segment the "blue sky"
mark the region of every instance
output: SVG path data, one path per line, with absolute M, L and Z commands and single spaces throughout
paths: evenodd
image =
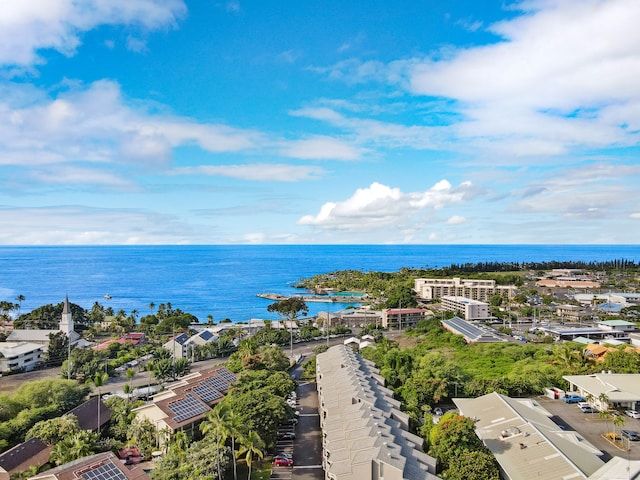
M 633 0 L 418 1 L 410 0 L 355 2 L 334 1 L 98 0 L 0 0 L 0 244 L 414 243 L 636 243 L 640 235 L 640 28 L 640 2 Z

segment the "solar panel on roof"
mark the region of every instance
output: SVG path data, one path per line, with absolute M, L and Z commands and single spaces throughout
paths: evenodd
M 217 374 L 221 377 L 224 378 L 230 382 L 234 382 L 236 381 L 236 377 L 233 373 L 228 370 L 224 368 L 220 368 L 222 369 L 217 370 Z
M 215 389 L 221 391 L 227 390 L 229 386 L 229 385 L 228 381 L 223 378 L 217 377 L 216 378 L 215 376 L 210 378 L 203 382 Z
M 214 335 L 210 331 L 206 330 L 201 333 L 200 332 L 200 336 L 203 340 L 207 341 L 211 339 Z
M 127 480 L 127 476 L 119 469 L 115 465 L 111 463 L 105 463 L 80 474 L 80 478 L 84 480 Z
M 193 392 L 194 392 L 205 402 L 209 403 L 219 398 L 222 398 L 223 396 L 219 391 L 215 389 L 210 386 L 205 382 L 204 382 L 193 388 Z
M 208 406 L 204 404 L 191 394 L 186 394 L 184 398 L 181 400 L 170 403 L 166 406 L 176 415 L 172 418 L 175 422 L 180 423 L 186 420 L 197 416 L 210 410 Z

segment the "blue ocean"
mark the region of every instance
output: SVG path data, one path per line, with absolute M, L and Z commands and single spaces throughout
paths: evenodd
M 640 261 L 640 246 L 636 245 L 276 245 L 208 245 L 204 246 L 96 246 L 0 247 L 0 300 L 15 302 L 18 295 L 26 297 L 21 306 L 22 313 L 46 304 L 58 304 L 68 295 L 70 301 L 89 310 L 95 302 L 129 313 L 135 309 L 142 315 L 150 313 L 149 304 L 171 303 L 173 307 L 193 314 L 205 323 L 210 314 L 216 322 L 226 318 L 238 323 L 252 318 L 273 319 L 278 317 L 266 311 L 270 300 L 258 298 L 255 294 L 270 292 L 285 294 L 302 293 L 293 287 L 299 279 L 322 273 L 343 269 L 370 271 L 396 271 L 400 268 L 440 267 L 449 265 L 490 261 L 511 262 L 566 260 L 603 261 L 621 259 Z M 309 316 L 340 306 L 317 303 L 309 303 Z

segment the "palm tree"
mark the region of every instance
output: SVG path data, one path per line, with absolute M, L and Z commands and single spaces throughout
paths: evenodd
M 234 480 L 237 480 L 237 465 L 235 453 L 235 440 L 242 436 L 242 430 L 243 424 L 241 419 L 237 413 L 228 405 L 223 403 L 216 406 L 216 407 L 220 412 L 220 416 L 223 421 L 223 424 L 227 434 L 231 439 L 232 445 L 231 443 L 234 471 Z
M 108 381 L 109 377 L 106 372 L 96 372 L 93 378 L 90 380 L 98 390 L 97 407 L 97 413 L 98 425 L 97 429 L 98 435 L 100 435 L 101 423 L 100 415 L 101 411 L 101 387 Z
M 594 412 L 595 414 L 595 410 L 593 407 L 593 403 L 595 398 L 592 393 L 587 393 L 585 396 L 585 401 L 589 403 L 589 404 L 592 408 L 591 415 L 593 416 Z
M 154 302 L 150 302 L 148 306 L 150 311 L 151 311 L 152 314 L 153 312 L 154 307 L 155 309 L 155 304 Z
M 18 309 L 18 314 L 19 316 L 21 305 L 21 304 L 25 299 L 24 295 L 20 294 L 18 296 L 17 294 L 16 301 L 18 302 L 18 306 L 17 311 Z
M 132 389 L 132 381 L 135 376 L 136 371 L 132 368 L 127 368 L 126 373 L 127 378 L 130 392 Z
M 222 448 L 227 439 L 227 432 L 219 409 L 214 409 L 207 414 L 206 419 L 200 426 L 200 430 L 205 436 L 209 434 L 213 435 L 215 443 L 218 449 Z M 220 462 L 220 454 L 216 454 L 216 458 L 217 464 L 218 478 L 222 478 Z
M 88 456 L 94 453 L 94 446 L 98 437 L 94 433 L 85 430 L 75 433 L 64 438 L 58 443 L 53 448 L 51 456 L 57 465 L 60 465 L 81 458 Z
M 605 392 L 602 392 L 598 397 L 599 403 L 600 401 L 601 410 L 608 410 L 608 406 L 609 398 Z
M 613 424 L 613 428 L 614 440 L 615 442 L 616 436 L 616 426 L 624 427 L 625 423 L 625 419 L 620 415 L 616 415 L 612 422 Z
M 611 413 L 607 410 L 601 410 L 599 413 L 599 418 L 606 421 L 610 419 L 611 417 Z M 607 428 L 606 426 L 605 429 Z
M 248 475 L 247 479 L 250 480 L 251 476 L 251 471 L 253 456 L 255 454 L 261 459 L 264 457 L 263 450 L 265 447 L 265 443 L 255 431 L 249 430 L 246 436 L 241 437 L 239 440 L 242 446 L 237 453 L 238 458 L 244 455 L 248 468 Z

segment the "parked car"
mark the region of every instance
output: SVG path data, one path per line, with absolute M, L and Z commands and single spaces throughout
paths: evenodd
M 282 439 L 295 439 L 296 437 L 295 433 L 293 432 L 285 432 L 278 435 L 278 437 Z
M 596 413 L 597 411 L 597 410 L 590 406 L 586 406 L 588 407 L 582 407 L 580 408 L 583 413 Z
M 290 458 L 283 456 L 276 456 L 273 461 L 274 466 L 284 466 L 288 467 L 293 466 L 293 460 Z
M 640 436 L 637 431 L 629 430 L 621 430 L 621 433 L 623 437 L 627 437 L 629 440 L 634 441 L 640 441 Z
M 624 412 L 627 416 L 638 419 L 639 417 L 640 419 L 640 414 L 638 411 L 634 410 L 625 410 L 625 412 Z
M 443 408 L 437 407 L 433 410 L 434 414 L 438 416 L 442 416 L 444 413 L 442 409 Z
M 568 394 L 563 397 L 563 401 L 566 403 L 576 403 L 583 402 L 585 401 L 584 397 L 581 396 L 577 394 Z

